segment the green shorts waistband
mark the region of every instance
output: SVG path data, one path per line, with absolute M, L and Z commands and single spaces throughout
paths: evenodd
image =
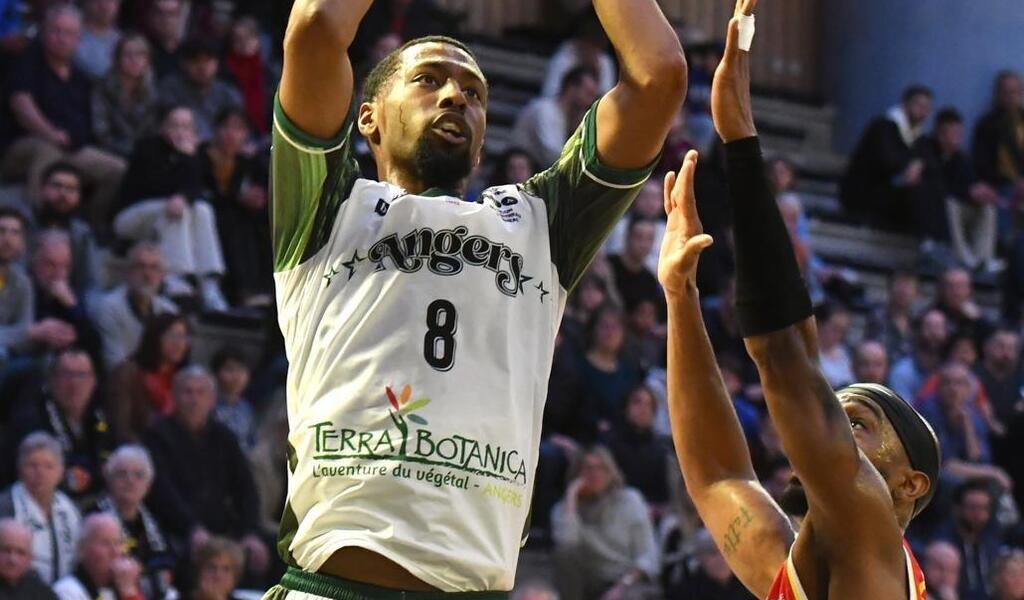
M 310 573 L 289 566 L 281 581 L 281 586 L 289 590 L 306 593 L 336 600 L 508 600 L 509 592 L 406 592 L 384 588 L 318 573 Z

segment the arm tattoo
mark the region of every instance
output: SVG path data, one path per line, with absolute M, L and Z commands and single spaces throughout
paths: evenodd
M 741 507 L 739 514 L 734 517 L 730 523 L 723 537 L 723 551 L 726 556 L 731 556 L 738 548 L 741 542 L 741 534 L 754 520 L 754 518 L 745 507 Z

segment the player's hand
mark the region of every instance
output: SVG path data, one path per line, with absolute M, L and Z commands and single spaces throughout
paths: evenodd
M 672 172 L 667 173 L 664 182 L 664 194 L 665 208 L 668 218 L 658 265 L 658 278 L 667 295 L 684 294 L 688 284 L 694 284 L 699 255 L 702 251 L 713 243 L 711 236 L 704 234 L 697 212 L 694 190 L 694 177 L 698 156 L 697 151 L 689 151 L 686 156 L 678 175 Z
M 737 0 L 734 16 L 728 24 L 726 43 L 724 55 L 716 70 L 712 85 L 711 107 L 715 128 L 721 139 L 727 143 L 757 135 L 752 115 L 750 92 L 750 70 L 749 53 L 739 49 L 739 16 L 752 14 L 757 4 L 757 0 Z

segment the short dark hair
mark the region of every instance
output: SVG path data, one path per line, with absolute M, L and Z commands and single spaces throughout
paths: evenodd
M 81 185 L 82 179 L 82 173 L 78 168 L 69 162 L 65 161 L 59 161 L 47 167 L 43 172 L 41 180 L 44 184 L 54 175 L 59 173 L 66 174 L 70 174 L 76 177 Z
M 29 226 L 29 222 L 25 213 L 16 207 L 8 205 L 0 205 L 0 219 L 12 219 L 17 220 L 20 224 L 24 233 L 26 232 Z
M 952 124 L 963 124 L 963 118 L 959 111 L 952 107 L 945 107 L 936 114 L 935 123 L 936 128 Z
M 401 55 L 404 50 L 417 45 L 429 43 L 440 43 L 453 46 L 465 52 L 476 62 L 475 54 L 465 44 L 451 37 L 440 35 L 431 35 L 410 40 L 388 54 L 376 65 L 370 71 L 365 80 L 363 90 L 363 102 L 371 102 L 376 100 L 381 91 L 387 84 L 398 70 Z
M 990 502 L 994 504 L 996 496 L 991 484 L 987 480 L 979 478 L 973 478 L 965 480 L 954 489 L 953 496 L 954 504 L 958 506 L 962 504 L 967 495 L 972 492 L 979 491 L 987 494 L 990 498 Z
M 564 74 L 561 80 L 559 88 L 559 95 L 563 94 L 567 90 L 571 87 L 580 85 L 586 77 L 591 77 L 595 82 L 599 79 L 596 70 L 589 66 L 581 65 L 572 68 Z
M 918 96 L 925 96 L 929 98 L 934 98 L 934 93 L 930 88 L 921 84 L 913 84 L 905 89 L 902 95 L 902 101 L 905 103 Z
M 189 39 L 182 45 L 179 51 L 179 58 L 184 61 L 189 61 L 199 57 L 205 57 L 219 59 L 219 51 L 216 43 L 207 38 L 197 36 Z
M 244 109 L 238 106 L 229 106 L 220 110 L 216 115 L 213 123 L 215 128 L 218 128 L 222 126 L 231 119 L 237 117 L 244 123 L 247 128 L 251 127 L 248 117 Z
M 243 353 L 233 346 L 224 346 L 217 351 L 211 360 L 210 366 L 215 376 L 228 362 L 236 362 L 242 364 L 248 369 L 249 365 L 247 358 Z

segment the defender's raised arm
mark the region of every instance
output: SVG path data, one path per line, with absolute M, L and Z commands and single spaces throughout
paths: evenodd
M 678 177 L 671 173 L 665 179 L 665 201 L 668 221 L 659 262 L 659 278 L 665 290 L 668 309 L 668 404 L 675 447 L 689 496 L 733 571 L 749 590 L 760 598 L 765 597 L 779 565 L 783 563 L 794 536 L 788 520 L 757 480 L 739 421 L 722 379 L 702 318 L 695 276 L 699 252 L 712 242 L 702 231 L 695 204 L 693 178 L 697 160 L 696 152 L 691 151 L 687 156 Z
M 312 136 L 323 139 L 332 139 L 338 134 L 350 109 L 353 84 L 353 71 L 347 52 L 355 37 L 359 25 L 373 0 L 296 0 L 291 11 L 284 42 L 284 62 L 279 93 L 281 106 L 287 116 L 299 129 Z
M 687 77 L 685 60 L 678 37 L 654 0 L 593 0 L 596 12 L 618 56 L 621 67 L 619 82 L 600 102 L 597 114 L 597 153 L 607 166 L 620 169 L 633 169 L 647 166 L 658 154 L 685 95 Z

